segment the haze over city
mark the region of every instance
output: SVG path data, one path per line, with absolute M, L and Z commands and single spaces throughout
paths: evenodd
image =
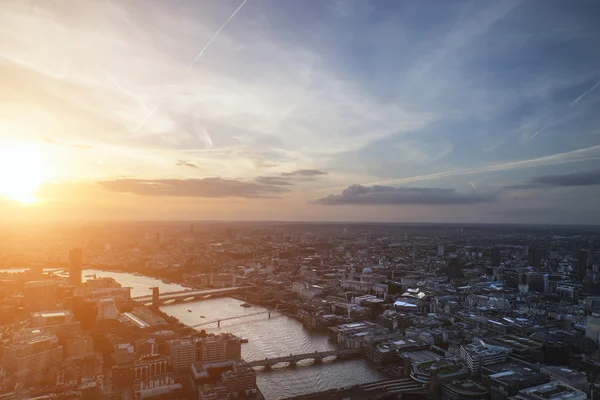
M 1 13 L 0 168 L 0 219 L 11 220 L 80 219 L 154 219 L 383 221 L 390 222 L 500 222 L 578 224 L 600 224 L 596 202 L 600 180 L 599 102 L 600 98 L 599 3 L 592 1 L 405 2 L 329 1 L 78 1 L 30 1 L 3 2 Z

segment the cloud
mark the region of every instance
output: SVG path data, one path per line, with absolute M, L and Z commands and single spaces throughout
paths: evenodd
M 277 197 L 286 192 L 288 190 L 278 185 L 219 178 L 205 178 L 203 179 L 157 179 L 153 180 L 133 179 L 120 179 L 109 181 L 105 181 L 97 182 L 104 188 L 114 192 L 129 193 L 142 196 L 198 197 L 203 198 L 225 198 L 229 197 L 248 198 L 268 198 Z
M 600 169 L 596 169 L 583 172 L 562 174 L 552 174 L 535 177 L 523 184 L 510 186 L 509 188 L 520 189 L 524 189 L 542 187 L 565 187 L 588 186 L 600 185 Z
M 60 141 L 52 138 L 46 137 L 42 140 L 47 143 L 59 146 L 62 146 L 77 149 L 92 149 L 95 147 L 94 146 L 82 144 L 76 144 Z
M 299 169 L 301 170 L 297 170 L 290 172 L 284 172 L 280 174 L 283 176 L 301 176 L 305 177 L 318 176 L 327 175 L 328 173 L 324 171 L 320 170 L 312 169 Z
M 178 159 L 176 163 L 177 166 L 182 166 L 191 168 L 195 169 L 199 168 L 198 165 L 192 163 L 181 159 Z
M 255 182 L 268 185 L 287 186 L 292 184 L 288 178 L 277 176 L 260 176 L 254 179 Z
M 454 189 L 446 188 L 426 188 L 404 187 L 397 188 L 386 186 L 371 186 L 353 185 L 348 187 L 340 194 L 335 194 L 316 200 L 315 203 L 325 205 L 400 205 L 404 204 L 423 205 L 457 205 L 483 203 L 492 202 L 496 200 L 496 196 L 489 194 L 459 194 Z
M 531 159 L 474 168 L 469 168 L 415 176 L 404 178 L 382 181 L 373 183 L 374 185 L 395 184 L 402 184 L 406 183 L 433 180 L 449 177 L 501 171 L 541 166 L 568 163 L 580 162 L 600 159 L 600 145 L 597 145 L 579 149 Z

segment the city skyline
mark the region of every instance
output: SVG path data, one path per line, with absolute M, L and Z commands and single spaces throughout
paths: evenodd
M 0 219 L 28 219 L 251 220 L 600 224 L 595 205 L 600 180 L 600 135 L 597 131 L 600 77 L 600 56 L 595 50 L 600 29 L 597 23 L 600 11 L 593 2 L 429 2 L 297 1 L 238 0 L 205 2 L 181 1 L 175 5 L 157 2 L 72 2 L 68 4 L 35 1 L 7 3 L 0 14 L 0 23 L 7 35 L 0 43 L 4 83 L 0 99 L 3 111 L 0 121 L 0 168 Z

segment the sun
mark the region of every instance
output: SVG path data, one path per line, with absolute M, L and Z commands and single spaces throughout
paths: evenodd
M 27 145 L 0 145 L 0 195 L 22 203 L 32 203 L 36 201 L 35 193 L 42 182 L 44 178 L 44 168 L 41 154 L 32 147 Z

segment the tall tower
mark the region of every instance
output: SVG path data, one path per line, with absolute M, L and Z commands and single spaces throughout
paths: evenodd
M 81 284 L 81 276 L 83 264 L 83 253 L 81 248 L 75 248 L 70 250 L 69 254 L 70 264 L 69 277 L 69 281 L 71 285 L 77 286 Z

